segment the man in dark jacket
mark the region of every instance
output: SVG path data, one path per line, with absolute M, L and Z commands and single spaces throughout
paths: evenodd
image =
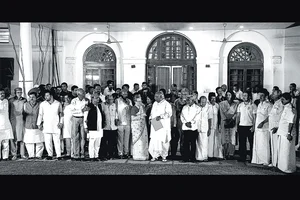
M 94 93 L 91 98 L 92 102 L 88 104 L 88 109 L 84 114 L 84 127 L 89 139 L 89 146 L 88 150 L 89 154 L 89 158 L 94 161 L 98 161 L 100 145 L 102 143 L 101 141 L 105 139 L 103 136 L 103 128 L 105 125 L 105 115 L 104 115 L 102 107 L 100 103 L 100 95 L 96 93 Z M 100 160 L 106 160 L 100 153 Z

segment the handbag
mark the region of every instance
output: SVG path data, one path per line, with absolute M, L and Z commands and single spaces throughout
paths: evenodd
M 233 128 L 234 127 L 236 122 L 235 121 L 235 120 L 231 118 L 232 119 L 226 119 L 225 122 L 224 127 L 227 128 Z

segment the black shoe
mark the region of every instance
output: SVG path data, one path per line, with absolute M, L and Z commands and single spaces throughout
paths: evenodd
M 128 159 L 130 157 L 127 155 L 123 155 L 123 159 Z
M 115 158 L 119 159 L 123 159 L 123 155 L 119 155 Z
M 100 158 L 100 161 L 107 161 L 107 158 Z
M 8 161 L 8 158 L 4 159 L 1 160 L 3 161 Z
M 48 156 L 44 159 L 49 160 L 53 160 L 53 158 L 54 157 Z
M 57 160 L 63 160 L 63 158 L 61 157 L 57 157 Z

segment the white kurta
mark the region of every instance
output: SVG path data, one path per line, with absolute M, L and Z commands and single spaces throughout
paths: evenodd
M 276 166 L 277 162 L 277 142 L 278 144 L 277 137 L 278 139 L 277 133 L 272 133 L 271 129 L 275 127 L 278 127 L 279 125 L 280 118 L 283 111 L 284 107 L 280 99 L 276 101 L 272 107 L 272 108 L 269 115 L 269 128 L 270 132 L 271 148 L 271 157 L 272 165 L 275 166 Z
M 37 122 L 37 125 L 41 125 L 42 121 L 43 123 L 43 133 L 53 133 L 60 134 L 61 132 L 61 130 L 57 126 L 60 121 L 60 118 L 59 113 L 63 111 L 62 110 L 61 103 L 56 100 L 55 99 L 51 105 L 48 101 L 43 101 L 40 105 L 39 114 Z
M 223 158 L 222 146 L 221 139 L 221 134 L 218 125 L 218 118 L 219 106 L 216 102 L 214 106 L 210 104 L 212 112 L 212 120 L 211 133 L 209 137 L 208 138 L 208 157 Z
M 289 125 L 291 123 L 293 123 L 294 115 L 292 111 L 292 107 L 290 103 L 285 105 L 284 104 L 284 109 L 281 116 L 277 133 L 278 137 L 277 140 L 277 154 L 278 156 L 276 166 L 282 171 L 286 173 L 292 173 L 296 171 L 296 160 L 295 141 L 295 135 L 292 135 L 294 140 L 288 141 L 287 137 Z
M 151 124 L 150 133 L 150 137 L 151 139 L 149 145 L 149 152 L 153 158 L 156 158 L 160 156 L 165 157 L 163 158 L 167 157 L 171 138 L 171 124 L 172 108 L 170 103 L 169 103 L 164 99 L 160 102 L 154 102 L 152 108 L 149 119 L 153 119 L 160 115 L 161 118 L 161 122 L 163 126 L 164 127 L 158 130 L 156 132 L 154 128 Z
M 209 128 L 208 119 L 212 119 L 213 115 L 212 111 L 212 107 L 207 104 L 203 107 L 200 106 L 200 111 L 198 123 L 198 131 L 199 133 L 198 138 L 196 142 L 196 160 L 204 160 L 208 159 L 208 139 L 207 132 Z
M 65 107 L 63 111 L 64 115 L 63 122 L 63 138 L 71 138 L 72 126 L 72 106 L 71 104 L 66 106 Z
M 2 100 L 0 100 L 0 143 L 3 140 L 9 139 L 13 139 L 14 138 L 11 124 L 9 118 L 9 111 L 8 113 L 9 107 L 8 100 L 6 99 Z
M 269 124 L 268 122 L 264 124 L 262 128 L 257 128 L 258 125 L 268 117 L 270 112 L 272 108 L 272 104 L 266 101 L 262 102 L 260 102 L 257 109 L 257 113 L 255 125 L 255 130 L 253 142 L 253 154 L 251 163 L 268 165 L 269 163 L 270 165 L 270 141 Z

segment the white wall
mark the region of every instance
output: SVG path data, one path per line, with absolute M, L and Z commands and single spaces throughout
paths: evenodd
M 283 59 L 284 67 L 284 91 L 289 91 L 289 84 L 292 83 L 296 83 L 296 84 L 299 89 L 300 83 L 300 78 L 299 80 L 300 74 L 300 27 L 297 27 L 293 28 L 287 29 L 285 34 L 287 38 L 285 40 L 285 46 L 284 51 L 285 49 L 285 54 Z M 287 36 L 299 36 L 297 37 L 289 37 Z
M 227 30 L 226 35 L 228 35 L 227 39 L 238 40 L 255 44 L 262 50 L 264 57 L 264 85 L 269 91 L 275 85 L 287 89 L 289 83 L 293 81 L 297 83 L 297 74 L 300 74 L 299 66 L 298 68 L 300 44 L 299 40 L 291 39 L 277 38 L 277 36 L 284 35 L 286 30 L 271 30 L 259 30 L 241 31 Z M 217 86 L 227 82 L 227 60 L 228 54 L 234 45 L 239 43 L 227 43 L 211 42 L 211 40 L 223 40 L 223 30 L 207 31 L 179 31 L 184 35 L 194 44 L 197 54 L 197 89 L 200 95 L 214 90 Z M 117 58 L 117 81 L 116 86 L 119 87 L 125 83 L 129 84 L 131 89 L 136 82 L 140 84 L 145 80 L 145 73 L 146 51 L 148 46 L 152 39 L 164 32 L 155 31 L 141 32 L 111 32 L 111 41 L 120 40 L 124 42 L 117 44 L 112 44 L 108 45 L 114 50 Z M 106 32 L 58 32 L 58 47 L 59 59 L 60 81 L 69 83 L 70 87 L 75 84 L 83 88 L 83 74 L 82 61 L 83 55 L 86 49 L 93 44 L 93 41 L 107 41 L 107 36 Z M 38 43 L 38 29 L 33 28 L 32 31 L 34 80 L 36 78 L 39 67 L 39 59 L 40 53 Z M 0 57 L 15 57 L 11 42 L 9 45 L 0 45 Z M 18 48 L 19 40 L 19 25 L 11 25 L 13 37 Z M 49 79 L 48 69 L 52 64 L 49 54 L 46 63 L 48 63 L 43 75 L 43 82 L 47 83 Z M 13 87 L 17 85 L 18 77 L 18 68 L 16 60 L 15 62 L 15 76 L 12 82 Z M 47 38 L 47 29 L 44 29 L 42 48 L 45 50 Z M 282 63 L 278 64 L 273 63 L 273 56 L 282 56 Z M 67 57 L 75 58 L 75 62 L 66 62 Z M 206 63 L 210 65 L 210 69 L 205 67 Z M 300 32 L 299 29 L 294 29 L 293 32 Z M 135 64 L 135 68 L 130 67 Z M 288 28 L 287 31 L 292 31 Z
M 51 36 L 49 39 L 48 37 L 51 30 L 47 28 L 40 29 L 40 33 L 38 28 L 33 28 L 33 26 L 31 30 L 32 42 L 32 48 L 33 54 L 32 52 L 33 72 L 33 81 L 37 80 L 38 75 L 42 77 L 42 82 L 38 84 L 44 83 L 45 84 L 49 82 L 51 77 L 49 74 L 49 70 L 52 65 L 52 47 Z M 19 76 L 19 66 L 17 61 L 16 54 L 14 50 L 12 40 L 7 44 L 0 44 L 0 57 L 7 57 L 14 58 L 14 78 L 11 83 L 11 93 L 14 88 L 19 86 L 19 80 L 21 80 Z M 13 39 L 15 46 L 17 54 L 19 57 L 20 39 L 20 26 L 15 24 L 10 24 L 11 30 L 11 35 Z M 57 39 L 58 45 L 57 49 L 58 53 L 58 63 L 59 75 L 61 75 L 62 63 L 62 42 L 61 32 L 57 32 L 58 38 Z M 45 60 L 45 66 L 43 72 L 39 74 L 40 62 L 40 58 L 41 54 L 40 47 L 45 52 L 44 56 Z M 46 53 L 48 41 L 49 40 L 48 50 Z M 41 42 L 39 44 L 39 38 L 41 38 Z M 8 26 L 4 23 L 5 27 Z

